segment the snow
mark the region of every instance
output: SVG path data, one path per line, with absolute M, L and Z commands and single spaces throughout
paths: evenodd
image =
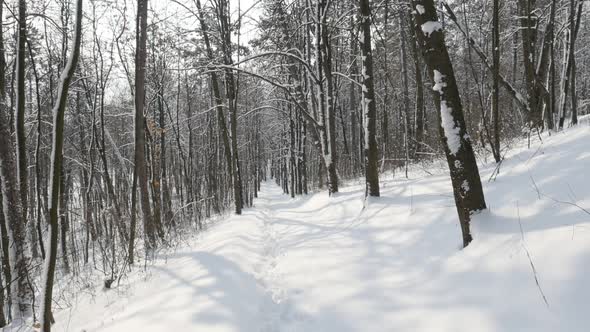
M 421 25 L 422 32 L 428 37 L 431 34 L 436 31 L 438 31 L 442 30 L 442 26 L 440 22 L 436 21 L 427 21 Z
M 425 13 L 425 9 L 423 5 L 417 4 L 416 7 L 416 11 L 421 15 Z
M 469 182 L 466 180 L 464 180 L 461 185 L 461 187 L 463 191 L 463 193 L 467 193 L 470 189 Z
M 447 104 L 445 100 L 441 100 L 440 103 L 441 110 L 440 111 L 441 119 L 441 123 L 445 136 L 447 140 L 447 145 L 449 149 L 451 155 L 455 155 L 459 150 L 461 146 L 460 128 L 456 124 L 452 115 L 452 110 Z
M 444 75 L 437 70 L 435 70 L 433 71 L 434 75 L 434 80 L 435 84 L 432 89 L 435 91 L 439 92 L 441 95 L 443 92 L 443 88 L 446 87 L 446 83 L 443 81 L 445 77 L 445 75 Z
M 255 331 L 342 331 L 476 331 L 487 332 L 516 331 L 552 332 L 557 331 L 584 332 L 590 324 L 587 306 L 590 290 L 587 276 L 590 272 L 590 215 L 582 210 L 590 206 L 590 185 L 586 172 L 590 164 L 587 143 L 590 139 L 590 128 L 585 124 L 533 141 L 531 149 L 526 149 L 526 140 L 511 148 L 495 181 L 488 181 L 497 164 L 479 164 L 488 209 L 472 219 L 474 242 L 461 251 L 461 237 L 448 171 L 440 168 L 439 173 L 428 177 L 416 167 L 407 179 L 382 175 L 381 196 L 364 205 L 364 184 L 361 180 L 343 185 L 340 194 L 329 197 L 324 191 L 292 200 L 273 183 L 265 183 L 254 207 L 218 223 L 176 251 L 159 257 L 145 273 L 139 268 L 114 291 L 97 291 L 94 298 L 82 293 L 70 306 L 57 312 L 53 331 L 111 331 Z M 540 291 L 547 297 L 546 305 Z
M 440 104 L 441 110 L 440 108 L 441 124 L 447 141 L 447 145 L 451 154 L 454 155 L 459 151 L 461 144 L 460 128 L 456 124 L 452 114 L 452 108 L 448 106 L 445 99 L 441 96 Z M 434 70 L 434 83 L 433 90 L 438 92 L 443 97 L 443 88 L 447 86 L 444 80 L 445 76 L 437 70 Z

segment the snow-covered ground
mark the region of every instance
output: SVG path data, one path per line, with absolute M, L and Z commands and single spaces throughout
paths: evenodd
M 243 216 L 232 216 L 216 224 L 193 241 L 175 252 L 161 257 L 145 272 L 136 272 L 117 289 L 98 292 L 95 296 L 79 295 L 69 308 L 57 312 L 54 331 L 208 331 L 250 331 L 254 332 L 297 331 L 319 332 L 374 331 L 588 331 L 590 324 L 588 312 L 590 295 L 590 127 L 584 123 L 578 128 L 544 137 L 542 143 L 535 141 L 530 149 L 515 146 L 505 160 L 495 181 L 487 182 L 496 166 L 492 163 L 480 167 L 489 210 L 473 218 L 474 243 L 460 251 L 461 237 L 448 176 L 444 174 L 406 179 L 383 176 L 381 198 L 371 200 L 363 210 L 364 184 L 342 187 L 342 192 L 331 198 L 324 192 L 295 199 L 281 193 L 280 188 L 271 183 L 265 183 L 254 208 L 246 210 Z

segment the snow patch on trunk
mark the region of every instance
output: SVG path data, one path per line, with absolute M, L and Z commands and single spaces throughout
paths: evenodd
M 431 34 L 436 31 L 440 31 L 442 30 L 442 26 L 440 22 L 436 21 L 427 21 L 421 25 L 421 29 L 424 34 L 428 37 Z
M 418 4 L 417 6 L 416 4 L 416 11 L 421 15 L 425 13 L 425 9 L 423 5 Z
M 451 155 L 455 155 L 459 150 L 461 146 L 460 128 L 456 124 L 452 114 L 452 108 L 448 106 L 446 101 L 444 98 L 443 88 L 447 86 L 444 80 L 445 76 L 437 70 L 434 70 L 434 83 L 433 90 L 438 92 L 441 95 L 440 106 L 441 124 L 443 128 L 445 136 L 447 139 L 447 145 L 450 151 Z

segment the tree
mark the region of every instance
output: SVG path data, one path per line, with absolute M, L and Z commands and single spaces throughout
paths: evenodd
M 442 25 L 439 21 L 435 5 L 433 0 L 413 0 L 412 5 L 415 9 L 415 23 L 421 28 L 418 36 L 419 44 L 432 82 L 434 91 L 439 92 L 433 94 L 434 103 L 439 112 L 439 131 L 449 168 L 456 206 L 461 226 L 464 248 L 473 240 L 470 230 L 470 222 L 472 213 L 486 208 L 484 196 L 478 169 L 470 138 L 467 132 L 459 93 L 452 64 L 446 47 Z
M 379 188 L 378 159 L 377 141 L 375 137 L 376 133 L 376 103 L 374 89 L 373 57 L 371 49 L 371 9 L 369 0 L 361 0 L 359 5 L 360 9 L 360 23 L 362 27 L 362 32 L 360 40 L 361 53 L 361 57 L 362 96 L 363 120 L 365 127 L 365 167 L 366 187 L 365 196 L 374 196 L 378 197 L 380 195 Z
M 500 62 L 500 39 L 499 24 L 500 0 L 493 0 L 493 11 L 492 34 L 492 63 L 493 68 L 492 75 L 493 73 L 492 100 L 493 136 L 493 143 L 491 144 L 493 156 L 496 162 L 500 162 L 501 158 L 500 153 L 500 124 L 499 101 L 499 84 Z
M 59 83 L 56 103 L 53 108 L 53 129 L 50 180 L 50 196 L 49 200 L 51 205 L 49 211 L 49 247 L 47 251 L 45 268 L 43 275 L 41 313 L 41 332 L 50 332 L 52 320 L 52 299 L 55 269 L 57 257 L 58 235 L 58 217 L 60 196 L 63 192 L 60 187 L 62 174 L 64 131 L 64 118 L 67 105 L 69 87 L 77 66 L 80 53 L 80 47 L 82 36 L 82 19 L 83 13 L 82 8 L 83 0 L 77 0 L 74 34 L 74 42 L 71 49 L 71 53 L 67 63 L 63 70 Z
M 136 45 L 135 68 L 135 119 L 134 123 L 135 127 L 135 153 L 134 164 L 138 179 L 140 194 L 140 204 L 143 216 L 144 231 L 146 238 L 146 249 L 150 251 L 155 248 L 156 244 L 155 225 L 151 213 L 148 186 L 148 175 L 146 167 L 144 106 L 145 100 L 145 77 L 147 53 L 146 47 L 147 33 L 147 9 L 148 0 L 138 0 L 136 27 Z
M 5 66 L 3 33 L 0 33 L 0 178 L 2 186 L 2 205 L 8 239 L 7 248 L 9 256 L 8 261 L 11 266 L 4 266 L 5 269 L 12 269 L 11 273 L 7 274 L 6 284 L 10 286 L 11 290 L 8 294 L 12 295 L 12 316 L 15 320 L 26 318 L 31 312 L 31 307 L 34 296 L 31 287 L 29 273 L 30 264 L 29 249 L 26 237 L 25 224 L 25 217 L 21 193 L 19 185 L 18 165 L 15 148 L 10 129 L 10 108 L 6 101 L 5 92 Z M 2 13 L 0 9 L 0 27 L 2 22 Z M 19 13 L 22 7 L 19 2 Z M 5 5 L 0 0 L 0 6 Z M 23 11 L 21 19 L 24 15 L 24 7 Z
M 225 89 L 227 104 L 229 111 L 232 165 L 233 171 L 232 175 L 233 181 L 234 202 L 236 207 L 235 211 L 238 216 L 242 212 L 244 201 L 243 197 L 242 180 L 239 155 L 237 132 L 237 85 L 232 68 L 225 68 Z M 223 57 L 223 63 L 227 66 L 233 66 L 232 56 L 233 56 L 231 39 L 232 29 L 230 23 L 230 10 L 228 0 L 218 0 L 216 8 L 220 31 L 221 39 L 221 46 Z
M 339 191 L 339 182 L 337 170 L 336 130 L 335 126 L 334 103 L 334 90 L 332 68 L 332 56 L 328 20 L 329 3 L 325 0 L 318 0 L 316 5 L 315 30 L 315 46 L 318 82 L 317 89 L 317 101 L 319 105 L 319 111 L 320 141 L 325 165 L 327 172 L 327 181 L 329 195 Z
M 26 32 L 27 28 L 26 19 L 26 0 L 19 0 L 18 5 L 18 23 L 16 69 L 16 79 L 17 83 L 16 100 L 16 127 L 17 146 L 18 176 L 23 214 L 22 222 L 26 222 L 28 194 L 28 175 L 27 154 L 25 124 L 25 92 L 26 40 L 27 36 Z
M 564 125 L 566 114 L 566 108 L 568 92 L 571 88 L 572 96 L 572 124 L 577 124 L 577 105 L 575 64 L 575 43 L 577 36 L 583 3 L 580 1 L 578 6 L 577 15 L 576 12 L 575 0 L 570 0 L 569 3 L 567 31 L 564 52 L 564 63 L 562 71 L 562 76 L 559 106 L 559 120 L 558 125 L 559 129 L 562 129 Z

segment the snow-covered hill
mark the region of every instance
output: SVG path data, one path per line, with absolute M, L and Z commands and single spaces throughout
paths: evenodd
M 205 331 L 209 332 L 232 331 L 270 332 L 275 331 L 337 332 L 356 331 L 536 331 L 589 331 L 588 300 L 590 296 L 590 177 L 590 126 L 583 124 L 578 128 L 544 137 L 542 143 L 535 141 L 530 149 L 515 146 L 505 160 L 495 181 L 487 182 L 497 165 L 491 163 L 480 168 L 489 210 L 473 218 L 474 243 L 461 251 L 461 236 L 447 174 L 407 179 L 382 176 L 382 198 L 372 200 L 363 208 L 364 184 L 349 185 L 332 199 L 323 192 L 296 199 L 281 194 L 280 188 L 271 183 L 264 183 L 261 196 L 243 216 L 232 216 L 218 223 L 185 247 L 159 259 L 147 272 L 136 272 L 117 289 L 91 296 L 80 294 L 70 307 L 56 313 L 55 331 Z

